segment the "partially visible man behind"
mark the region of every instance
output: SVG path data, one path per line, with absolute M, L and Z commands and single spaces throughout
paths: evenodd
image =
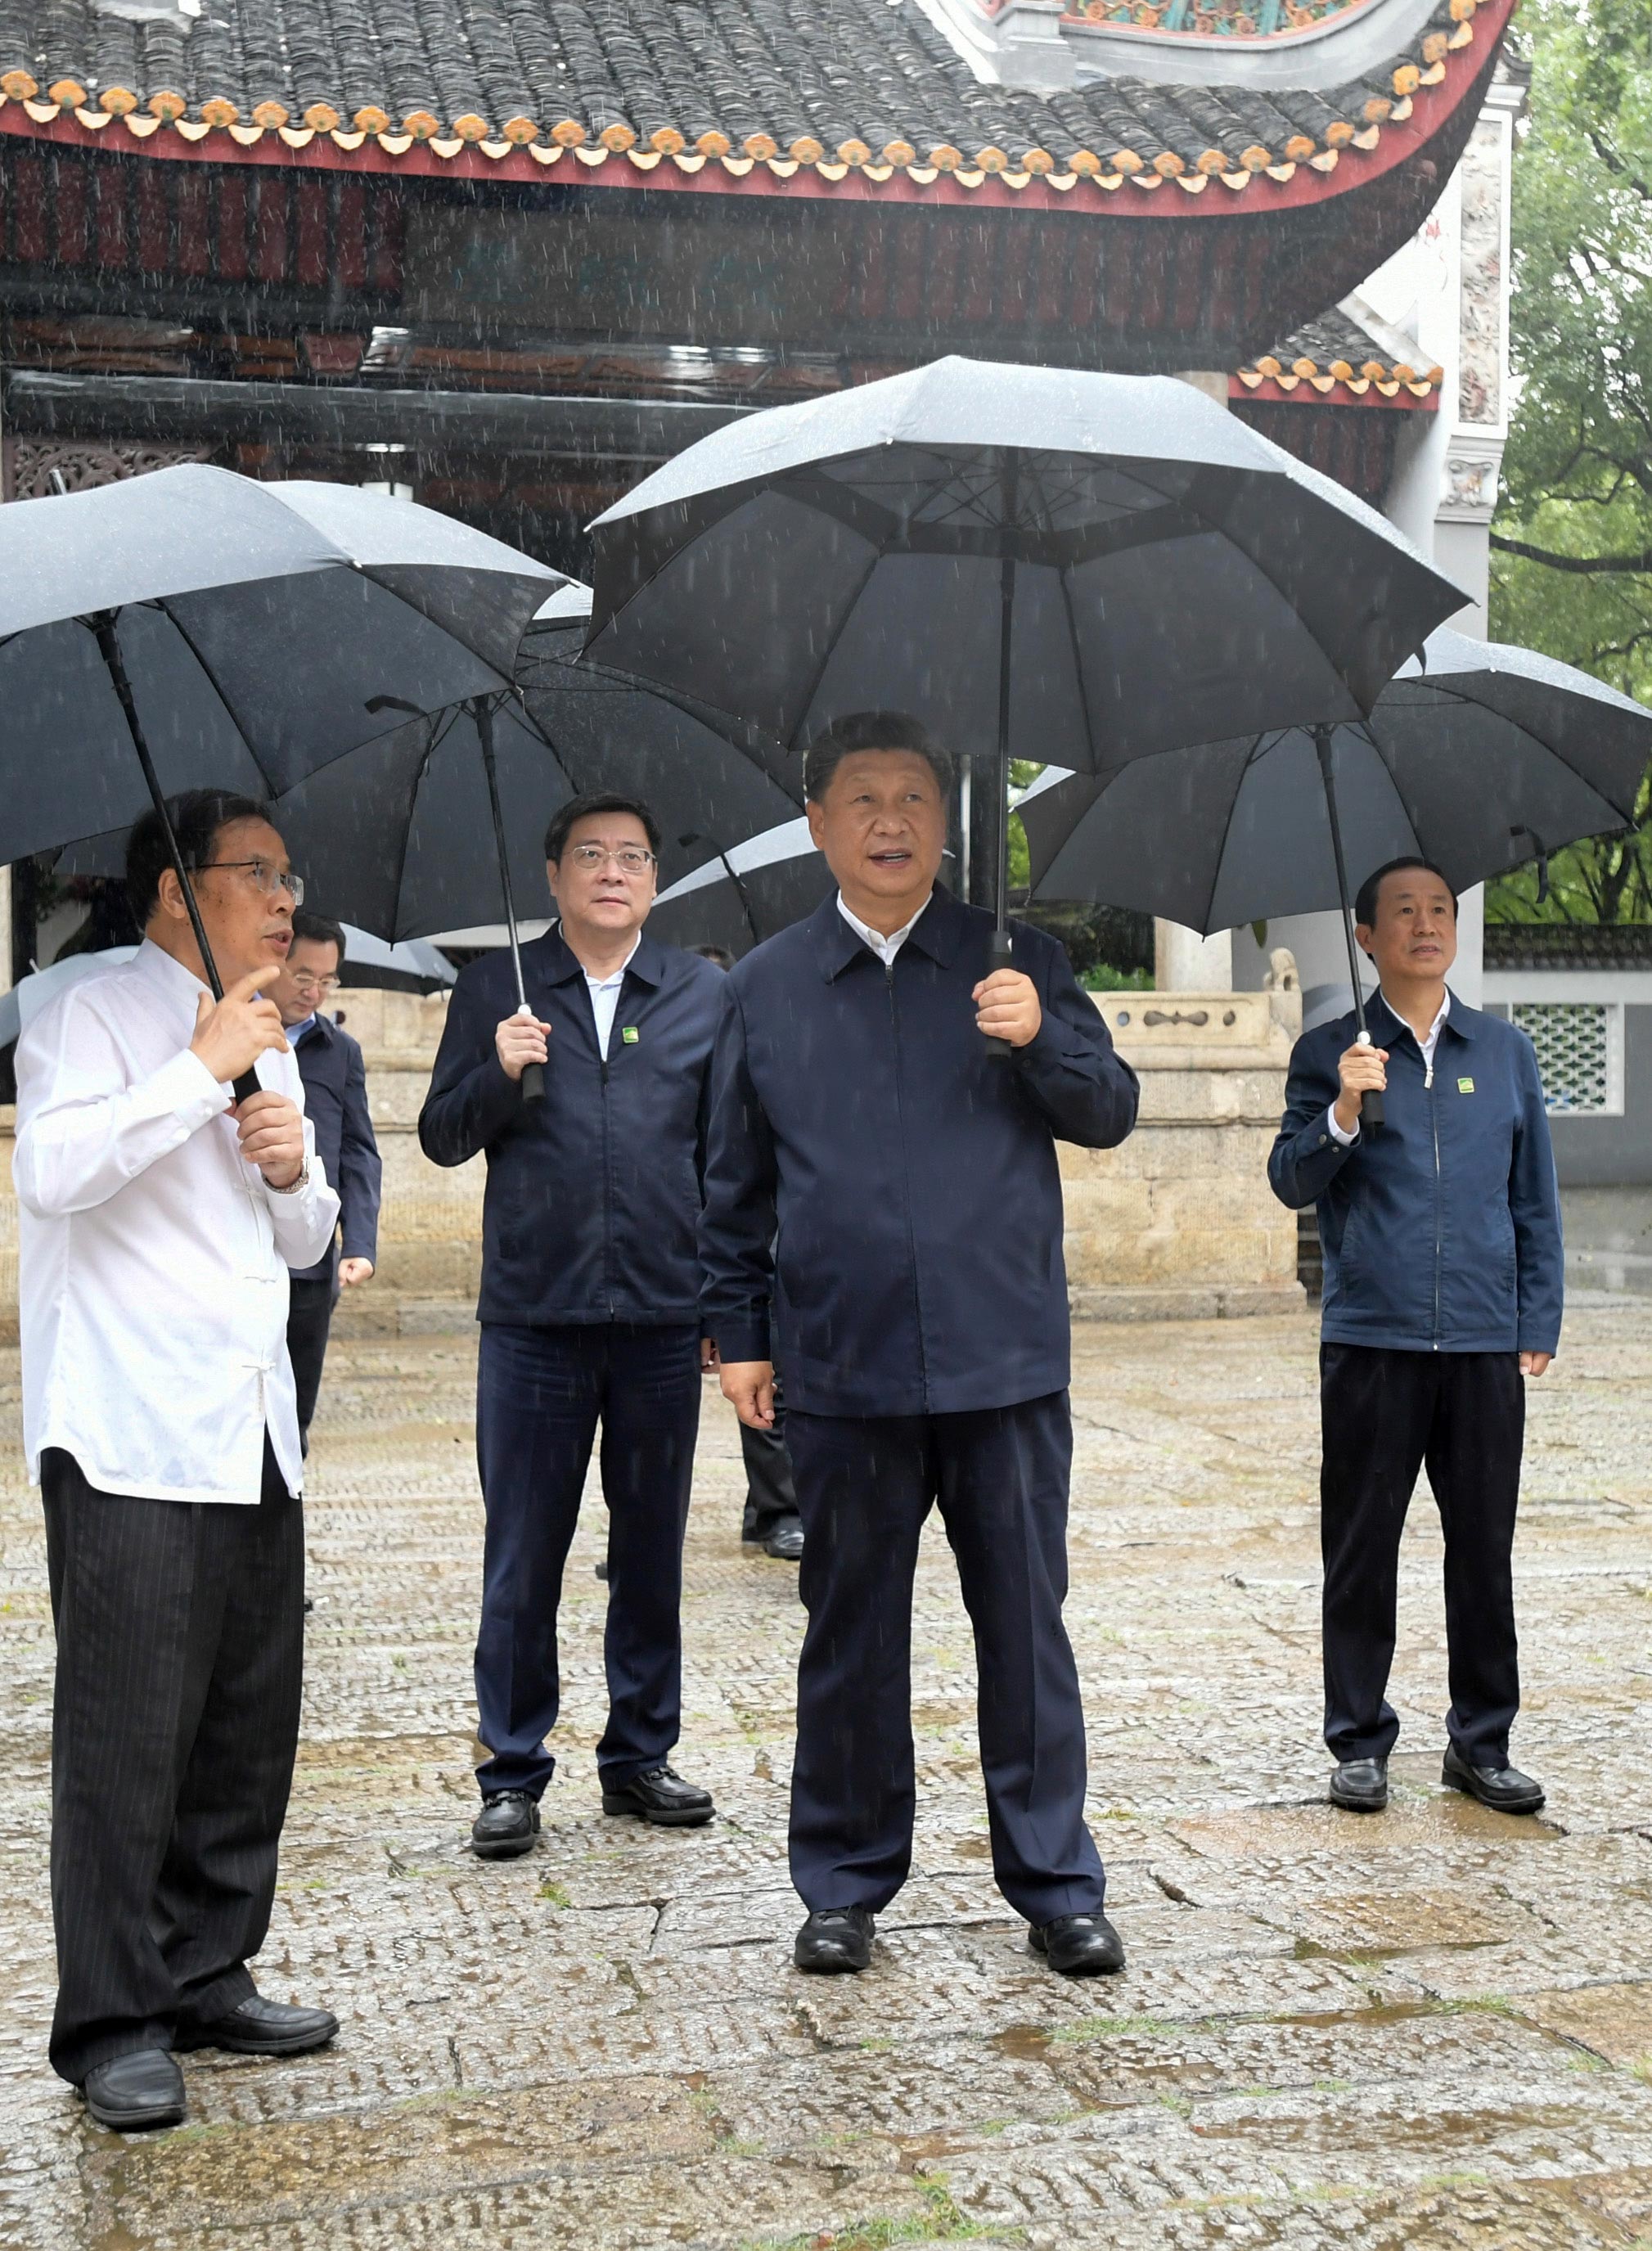
M 813 1972 L 861 1971 L 870 1960 L 876 1917 L 909 1873 L 916 1805 L 909 1661 L 914 1575 L 923 1521 L 938 1504 L 976 1636 L 980 1747 L 996 1880 L 1053 1970 L 1082 1975 L 1120 1969 L 1123 1948 L 1103 1911 L 1104 1871 L 1084 1817 L 1086 1755 L 1080 1683 L 1062 1618 L 1070 1460 L 1069 1339 L 1056 1140 L 1111 1147 L 1132 1130 L 1139 1090 L 1056 941 L 1018 926 L 1013 967 L 987 972 L 991 918 L 940 887 L 951 761 L 910 716 L 872 711 L 840 719 L 808 748 L 804 769 L 811 830 L 840 888 L 812 916 L 749 953 L 728 978 L 714 1062 L 702 1240 L 705 1326 L 721 1352 L 723 1389 L 750 1428 L 772 1429 L 778 1367 L 805 1535 L 799 1589 L 810 1616 L 799 1665 L 790 1832 L 791 1877 L 809 1912 L 793 1948 L 798 1967 Z
M 370 1281 L 375 1270 L 382 1167 L 368 1105 L 363 1056 L 356 1040 L 323 1010 L 339 989 L 345 952 L 344 932 L 335 921 L 301 910 L 294 914 L 292 947 L 272 993 L 297 1062 L 318 1155 L 340 1198 L 342 1242 L 331 1241 L 321 1261 L 292 1274 L 287 1340 L 295 1382 L 299 1425 L 305 1452 L 319 1392 L 332 1317 L 340 1292 Z
M 687 1828 L 712 1818 L 713 1798 L 668 1763 L 680 1731 L 681 1562 L 700 1405 L 702 1360 L 696 1247 L 704 1092 L 722 978 L 709 964 L 650 938 L 643 926 L 654 898 L 659 832 L 646 804 L 619 793 L 573 798 L 551 818 L 543 847 L 559 921 L 521 952 L 531 1015 L 519 1013 L 508 956 L 484 957 L 460 974 L 419 1123 L 420 1144 L 432 1162 L 453 1167 L 486 1153 L 476 1448 L 486 1513 L 481 1616 L 474 1659 L 482 1802 L 471 1832 L 478 1858 L 503 1860 L 532 1851 L 555 1759 L 546 1744 L 561 1706 L 556 1612 L 598 1423 L 604 1499 L 608 1511 L 605 1667 L 610 1711 L 596 1754 L 604 1813 Z M 543 1065 L 543 1098 L 523 1099 L 527 1064 Z
M 1373 1044 L 1358 1043 L 1352 1014 L 1303 1035 L 1292 1056 L 1285 1115 L 1268 1165 L 1275 1194 L 1293 1209 L 1316 1203 L 1325 1267 L 1321 1354 L 1323 1629 L 1326 1742 L 1335 1762 L 1330 1798 L 1346 1811 L 1379 1812 L 1388 1802 L 1387 1763 L 1400 1725 L 1385 1693 L 1394 1652 L 1400 1542 L 1417 1475 L 1425 1465 L 1442 1521 L 1450 1700 L 1442 1782 L 1505 1813 L 1532 1813 L 1545 1803 L 1542 1785 L 1510 1764 L 1509 1736 L 1520 1701 L 1511 1562 L 1522 1458 L 1525 1379 L 1543 1376 L 1558 1346 L 1564 1295 L 1560 1212 L 1543 1091 L 1530 1038 L 1509 1023 L 1466 1007 L 1446 986 L 1457 951 L 1456 900 L 1441 871 L 1422 859 L 1398 858 L 1366 878 L 1355 904 L 1357 938 L 1377 966 L 1381 988 L 1368 1014 Z M 1369 1128 L 1361 1119 L 1366 1094 L 1384 1091 L 1385 1122 Z
M 43 1492 L 58 1655 L 53 1711 L 52 1887 L 59 1978 L 50 2059 L 102 2124 L 126 2130 L 178 2123 L 185 2098 L 174 2052 L 207 2047 L 285 2056 L 322 2046 L 338 2029 L 330 2012 L 263 2000 L 246 1966 L 266 1936 L 300 1721 L 303 1587 L 301 1447 L 285 1335 L 289 1265 L 312 1264 L 330 1240 L 339 1211 L 304 1119 L 301 1081 L 267 988 L 287 955 L 299 884 L 266 806 L 221 792 L 195 791 L 174 801 L 175 826 L 226 994 L 214 1004 L 158 818 L 146 814 L 128 840 L 128 883 L 144 940 L 135 959 L 80 980 L 41 1015 L 19 1041 L 17 1149 L 25 1452 Z M 263 1091 L 236 1105 L 230 1082 L 257 1062 Z

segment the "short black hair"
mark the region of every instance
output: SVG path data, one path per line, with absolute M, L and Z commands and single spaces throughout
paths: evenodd
M 734 966 L 734 956 L 726 947 L 714 944 L 695 945 L 688 950 L 691 953 L 707 960 L 725 972 L 730 971 Z
M 647 805 L 639 798 L 618 792 L 595 792 L 580 794 L 570 800 L 553 814 L 545 831 L 543 850 L 547 862 L 559 863 L 572 828 L 580 820 L 594 815 L 617 813 L 632 815 L 641 822 L 657 859 L 660 845 L 660 832 L 654 815 Z
M 846 714 L 833 720 L 807 745 L 803 757 L 805 798 L 819 803 L 844 758 L 858 751 L 907 751 L 923 758 L 931 768 L 944 800 L 950 796 L 954 777 L 953 759 L 915 716 L 900 711 L 874 710 Z
M 332 944 L 337 948 L 337 966 L 341 970 L 348 954 L 344 930 L 336 921 L 315 912 L 301 909 L 294 912 L 292 924 L 292 938 L 294 945 L 301 940 L 321 945 Z
M 1457 896 L 1444 871 L 1430 860 L 1420 855 L 1402 855 L 1383 864 L 1366 877 L 1358 889 L 1355 902 L 1355 920 L 1357 926 L 1373 927 L 1381 884 L 1389 875 L 1410 869 L 1422 870 L 1434 876 L 1444 884 L 1452 896 L 1455 918 L 1458 906 Z
M 183 792 L 167 800 L 167 807 L 185 870 L 193 872 L 211 862 L 219 835 L 225 828 L 241 821 L 258 820 L 275 826 L 273 808 L 268 802 L 227 790 L 204 788 Z M 172 862 L 161 816 L 152 807 L 135 821 L 127 841 L 125 878 L 129 906 L 141 930 L 145 926 L 156 907 L 161 876 Z

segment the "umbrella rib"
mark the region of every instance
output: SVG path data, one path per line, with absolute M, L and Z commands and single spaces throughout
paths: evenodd
M 167 606 L 164 599 L 156 604 L 190 651 L 264 781 L 266 792 L 273 797 L 280 793 L 273 787 L 270 776 L 253 746 L 252 738 L 236 711 L 226 692 L 189 630 Z
M 813 702 L 841 635 L 841 627 L 826 639 L 825 650 L 809 683 L 808 691 L 798 708 L 798 725 L 802 724 Z M 883 557 L 883 551 L 874 548 L 869 563 L 852 596 L 844 606 L 842 614 L 847 621 L 864 595 Z M 784 746 L 791 753 L 797 750 L 795 726 L 789 733 Z
M 1599 785 L 1576 765 L 1571 758 L 1546 739 L 1524 720 L 1510 718 L 1471 696 L 1431 679 L 1429 684 L 1437 687 L 1464 708 L 1488 712 L 1552 757 L 1621 821 L 1635 819 L 1633 807 L 1627 813 L 1607 796 Z
M 399 942 L 402 895 L 411 844 L 411 835 L 418 791 L 427 775 L 432 757 L 456 720 L 456 706 L 429 716 L 425 723 L 431 728 L 431 738 L 425 750 L 411 793 L 409 818 L 402 829 L 400 849 L 391 904 L 392 943 Z
M 1072 598 L 1070 581 L 1067 571 L 1064 568 L 1058 574 L 1062 593 L 1075 668 L 1075 677 L 1087 737 L 1092 745 L 1092 756 L 1096 738 Z
M 1206 906 L 1206 921 L 1213 908 L 1237 808 L 1238 799 L 1242 791 L 1246 777 L 1257 759 L 1258 746 L 1270 731 L 1263 731 L 1254 737 L 1241 765 L 1223 824 L 1221 840 L 1213 866 L 1213 873 Z M 1213 934 L 1207 930 L 1200 934 L 1207 936 Z

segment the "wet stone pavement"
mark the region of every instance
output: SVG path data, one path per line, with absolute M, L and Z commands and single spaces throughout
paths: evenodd
M 0 1365 L 4 1730 L 0 1741 L 0 2244 L 73 2251 L 314 2251 L 397 2245 L 453 2251 L 972 2243 L 1158 2251 L 1227 2247 L 1528 2247 L 1536 2251 L 1652 2243 L 1652 1768 L 1647 1729 L 1652 1596 L 1652 1336 L 1635 1309 L 1574 1314 L 1563 1361 L 1534 1395 L 1528 1494 L 1517 1558 L 1528 1700 L 1516 1754 L 1550 1785 L 1549 1818 L 1519 1823 L 1440 1790 L 1444 1672 L 1438 1519 L 1421 1495 L 1405 1548 L 1395 1804 L 1377 1820 L 1332 1812 L 1317 1736 L 1313 1335 L 1307 1319 L 1080 1330 L 1070 1624 L 1088 1692 L 1094 1818 L 1131 1961 L 1122 1978 L 1067 1984 L 1034 1963 L 992 1886 L 973 1745 L 971 1652 L 943 1540 L 931 1527 L 920 1574 L 914 1693 L 922 1797 L 916 1868 L 861 1979 L 805 1980 L 788 1962 L 798 1912 L 784 1860 L 791 1673 L 801 1621 L 790 1569 L 740 1549 L 738 1444 L 727 1410 L 708 1396 L 688 1559 L 685 1771 L 715 1789 L 721 1818 L 702 1832 L 661 1832 L 600 1815 L 591 1751 L 601 1721 L 600 1507 L 590 1506 L 569 1568 L 563 1762 L 532 1858 L 491 1867 L 471 1857 L 469 1660 L 480 1552 L 466 1337 L 350 1344 L 335 1350 L 318 1432 L 308 1518 L 314 1610 L 303 1742 L 263 1987 L 276 1997 L 327 1999 L 344 2022 L 333 2051 L 294 2064 L 191 2057 L 188 2130 L 125 2141 L 91 2128 L 43 2061 L 52 1977 L 45 1876 L 51 1638 L 38 1511 L 17 1468 L 15 1354 Z

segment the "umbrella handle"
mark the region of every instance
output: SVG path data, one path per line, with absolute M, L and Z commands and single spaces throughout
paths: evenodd
M 987 962 L 988 974 L 1013 967 L 1013 935 L 1007 927 L 996 928 L 989 934 Z M 986 1052 L 994 1059 L 1007 1059 L 1013 1052 L 1011 1042 L 1002 1038 L 990 1036 L 985 1039 Z
M 539 1103 L 545 1098 L 544 1065 L 537 1063 L 530 1063 L 524 1065 L 520 1080 L 521 1099 L 527 1104 Z M 523 999 L 515 1013 L 519 1015 L 532 1018 L 535 1010 Z
M 1379 1129 L 1385 1125 L 1384 1097 L 1381 1091 L 1373 1090 L 1364 1094 L 1361 1100 L 1360 1121 L 1361 1128 Z M 1369 1030 L 1362 1027 L 1357 1035 L 1357 1044 L 1368 1047 L 1374 1044 Z

